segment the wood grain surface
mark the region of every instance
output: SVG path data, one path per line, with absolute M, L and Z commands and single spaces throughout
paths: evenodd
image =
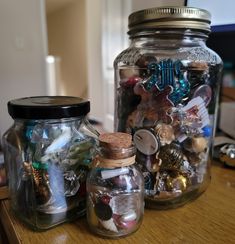
M 146 209 L 143 223 L 137 232 L 127 237 L 116 240 L 106 239 L 93 235 L 88 229 L 85 218 L 80 219 L 75 222 L 63 224 L 50 230 L 43 232 L 34 232 L 30 230 L 22 224 L 14 217 L 9 209 L 9 200 L 2 200 L 0 208 L 0 212 L 1 220 L 10 242 L 14 244 L 19 243 L 30 244 L 45 243 L 49 244 L 80 243 L 84 244 L 89 243 L 101 244 L 112 243 L 118 244 L 123 243 L 135 244 L 180 243 L 235 243 L 235 170 L 223 168 L 222 166 L 212 166 L 212 181 L 207 191 L 194 201 L 178 209 L 160 211 Z
M 8 198 L 9 194 L 8 191 L 8 187 L 7 186 L 3 186 L 1 187 L 0 188 L 0 199 L 4 199 Z

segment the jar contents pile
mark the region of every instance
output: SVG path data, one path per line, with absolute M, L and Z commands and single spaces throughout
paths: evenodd
M 137 11 L 130 15 L 128 24 L 130 40 L 130 46 L 119 54 L 114 61 L 116 93 L 115 120 L 115 130 L 130 133 L 133 137 L 137 150 L 136 160 L 140 167 L 145 179 L 145 198 L 147 207 L 165 209 L 180 206 L 200 195 L 208 186 L 210 179 L 210 168 L 211 148 L 217 112 L 217 107 L 222 67 L 222 61 L 218 55 L 206 46 L 206 40 L 210 31 L 211 15 L 207 10 L 185 7 L 160 7 Z
M 88 223 L 92 231 L 98 234 L 108 237 L 114 237 L 125 236 L 137 230 L 142 221 L 144 208 L 144 180 L 142 174 L 135 166 L 135 149 L 132 143 L 132 139 L 131 135 L 123 133 L 107 133 L 99 136 L 99 141 L 100 145 L 99 150 L 99 154 L 94 161 L 93 168 L 90 173 L 87 180 L 87 217 Z
M 18 202 L 25 201 L 24 207 L 26 211 L 32 209 L 30 198 L 31 199 L 35 193 L 36 211 L 46 214 L 55 214 L 64 212 L 78 207 L 85 214 L 85 198 L 86 194 L 85 187 L 86 178 L 89 168 L 89 164 L 91 161 L 95 143 L 94 139 L 84 136 L 79 132 L 80 122 L 75 120 L 59 123 L 39 123 L 26 125 L 26 130 L 23 137 L 27 145 L 27 154 L 24 155 L 24 160 L 23 167 L 21 171 L 22 183 L 19 187 L 18 192 Z M 33 189 L 26 188 L 26 184 L 31 187 L 31 179 L 33 179 Z
M 30 97 L 12 100 L 8 104 L 8 109 L 10 114 L 15 120 L 14 125 L 4 134 L 5 154 L 5 160 L 8 166 L 9 178 L 9 188 L 11 196 L 11 204 L 14 211 L 21 219 L 35 229 L 48 229 L 58 224 L 75 218 L 85 214 L 86 208 L 86 181 L 90 166 L 94 156 L 97 135 L 90 130 L 88 122 L 85 116 L 89 112 L 90 106 L 89 102 L 75 97 Z
M 213 69 L 206 63 L 199 63 L 195 62 L 184 65 L 181 61 L 168 59 L 159 61 L 153 56 L 141 56 L 136 62 L 135 66 L 125 66 L 118 69 L 119 74 L 117 75 L 119 84 L 118 93 L 118 105 L 117 116 L 119 121 L 117 130 L 127 132 L 133 135 L 135 144 L 138 150 L 137 155 L 137 161 L 141 168 L 145 178 L 145 192 L 147 200 L 163 200 L 177 197 L 188 191 L 195 189 L 203 182 L 203 178 L 207 170 L 208 152 L 213 128 L 208 111 L 210 103 L 212 99 L 214 86 L 213 73 L 209 74 L 209 69 Z

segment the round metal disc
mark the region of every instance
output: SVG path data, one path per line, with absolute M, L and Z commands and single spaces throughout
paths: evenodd
M 136 132 L 133 139 L 137 149 L 142 153 L 146 155 L 151 155 L 157 152 L 159 148 L 159 140 L 158 140 L 156 135 L 155 135 L 150 131 L 146 129 L 141 129 L 137 131 Z

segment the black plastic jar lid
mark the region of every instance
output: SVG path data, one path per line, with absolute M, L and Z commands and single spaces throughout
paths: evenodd
M 12 100 L 8 102 L 8 111 L 10 115 L 13 119 L 57 119 L 84 116 L 90 111 L 90 102 L 78 97 L 62 96 L 37 96 L 35 97 L 28 97 Z

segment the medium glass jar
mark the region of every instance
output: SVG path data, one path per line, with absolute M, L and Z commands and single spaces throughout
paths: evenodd
M 90 125 L 87 120 L 86 116 L 90 109 L 90 103 L 80 98 L 59 96 L 51 97 L 46 96 L 44 97 L 30 97 L 13 100 L 8 103 L 8 109 L 9 113 L 14 120 L 13 126 L 3 135 L 4 149 L 4 155 L 8 173 L 11 204 L 12 208 L 18 217 L 35 230 L 41 230 L 50 228 L 63 222 L 68 221 L 85 214 L 86 209 L 85 205 L 86 199 L 86 179 L 95 150 L 95 145 L 98 134 Z
M 138 11 L 129 16 L 129 33 L 131 41 L 130 47 L 118 55 L 114 62 L 116 89 L 115 98 L 116 102 L 115 113 L 115 130 L 132 134 L 137 148 L 137 161 L 142 170 L 145 180 L 145 198 L 147 207 L 163 209 L 175 207 L 182 205 L 200 195 L 206 188 L 210 180 L 210 168 L 211 150 L 215 128 L 216 116 L 222 66 L 222 62 L 219 56 L 205 45 L 206 40 L 210 31 L 210 14 L 206 10 L 184 7 L 162 7 Z
M 116 238 L 128 235 L 136 231 L 139 227 L 142 221 L 144 210 L 144 180 L 141 172 L 135 164 L 135 148 L 132 144 L 131 137 L 129 134 L 121 133 L 107 133 L 99 136 L 99 143 L 100 141 L 99 153 L 93 162 L 93 167 L 87 178 L 87 219 L 90 229 L 95 233 L 105 237 Z

